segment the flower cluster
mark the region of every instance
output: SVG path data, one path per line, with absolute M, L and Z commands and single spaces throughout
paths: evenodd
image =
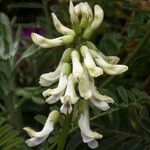
M 81 135 L 84 143 L 87 143 L 90 148 L 95 148 L 99 145 L 96 139 L 102 138 L 102 135 L 98 133 L 91 130 L 89 122 L 89 103 L 91 103 L 104 112 L 110 108 L 109 103 L 114 103 L 114 100 L 110 96 L 100 94 L 95 85 L 94 78 L 102 75 L 105 73 L 111 75 L 117 75 L 121 74 L 126 71 L 128 67 L 124 65 L 117 65 L 120 59 L 115 56 L 107 56 L 102 53 L 93 43 L 89 41 L 89 39 L 102 22 L 104 14 L 102 8 L 98 5 L 94 5 L 94 14 L 87 2 L 80 3 L 74 6 L 71 0 L 70 2 L 69 10 L 70 16 L 70 20 L 72 25 L 72 29 L 67 27 L 62 24 L 54 13 L 52 13 L 53 22 L 56 29 L 59 33 L 63 34 L 63 36 L 53 39 L 48 39 L 39 35 L 33 32 L 31 36 L 33 41 L 38 45 L 44 48 L 50 48 L 63 45 L 67 45 L 72 44 L 72 47 L 65 50 L 60 61 L 58 66 L 54 72 L 44 73 L 46 74 L 41 75 L 39 83 L 43 86 L 48 88 L 47 90 L 43 92 L 43 96 L 45 97 L 48 104 L 52 104 L 58 101 L 61 101 L 62 105 L 59 112 L 57 111 L 52 111 L 49 116 L 42 131 L 36 132 L 29 128 L 24 128 L 27 133 L 32 137 L 25 142 L 31 147 L 35 146 L 43 142 L 49 135 L 58 119 L 60 112 L 64 114 L 66 115 L 71 113 L 73 109 L 74 104 L 78 103 L 80 104 L 79 119 L 78 124 L 81 131 Z M 49 88 L 52 85 L 57 83 L 58 82 L 57 86 L 54 88 Z M 75 44 L 80 38 L 80 44 Z

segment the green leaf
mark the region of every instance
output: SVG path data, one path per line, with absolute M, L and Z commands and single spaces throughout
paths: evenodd
M 25 59 L 31 56 L 41 49 L 42 48 L 36 45 L 37 44 L 32 44 L 22 55 L 20 59 L 16 62 L 16 66 L 24 59 Z
M 119 95 L 122 100 L 126 103 L 128 103 L 128 96 L 126 90 L 123 86 L 120 86 L 116 88 Z
M 16 149 L 18 146 L 19 144 L 21 150 L 22 148 L 21 149 L 22 145 L 27 150 L 27 148 L 23 138 L 19 136 L 19 132 L 16 130 L 14 130 L 12 126 L 8 123 L 7 122 L 5 118 L 1 117 L 0 118 L 0 149 L 3 150 L 16 150 Z
M 139 123 L 141 127 L 149 133 L 150 133 L 150 122 L 149 118 L 145 119 L 146 118 L 143 118 L 139 120 Z

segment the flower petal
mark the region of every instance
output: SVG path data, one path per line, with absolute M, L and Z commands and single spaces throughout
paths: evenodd
M 115 56 L 107 56 L 105 55 L 99 50 L 97 48 L 92 42 L 88 41 L 87 41 L 84 43 L 88 46 L 89 50 L 89 51 L 94 58 L 102 57 L 105 61 L 111 64 L 117 64 L 120 60 L 120 58 Z
M 75 32 L 71 29 L 68 28 L 62 24 L 54 13 L 50 14 L 52 15 L 53 22 L 57 31 L 62 34 L 64 35 L 68 35 L 66 34 L 71 35 L 75 35 Z
M 98 143 L 97 140 L 93 140 L 93 141 L 87 143 L 90 148 L 93 149 L 97 148 L 98 147 Z
M 83 78 L 83 68 L 80 62 L 80 57 L 79 53 L 75 50 L 73 51 L 72 51 L 71 55 L 72 61 L 73 69 L 72 73 L 73 71 L 73 77 L 74 75 L 75 79 Z
M 33 147 L 40 144 L 46 140 L 50 133 L 53 129 L 55 124 L 57 121 L 59 117 L 60 112 L 59 114 L 59 112 L 55 110 L 56 111 L 52 111 L 49 115 L 43 128 L 41 131 L 37 132 L 28 127 L 25 127 L 24 130 L 28 133 L 31 138 L 26 140 L 26 142 L 29 147 Z
M 92 103 L 99 109 L 103 111 L 105 111 L 109 109 L 110 107 L 106 102 L 93 99 L 90 99 L 91 103 Z
M 102 22 L 104 17 L 104 13 L 102 9 L 99 5 L 95 5 L 94 8 L 94 19 L 87 29 L 84 31 L 86 32 L 84 32 L 82 37 L 86 39 L 89 39 L 95 30 L 99 27 Z
M 89 118 L 89 108 L 87 103 L 86 102 L 86 101 L 83 103 L 84 105 L 83 109 L 84 108 L 82 111 L 84 111 L 80 114 L 80 118 L 78 122 L 79 127 L 81 131 L 81 135 L 84 143 L 87 143 L 92 141 L 96 139 L 102 138 L 102 135 L 96 132 L 94 132 L 90 129 Z
M 107 74 L 112 75 L 117 75 L 121 74 L 129 69 L 128 68 L 126 65 L 116 65 L 108 64 L 104 59 L 99 57 L 100 58 L 96 58 L 95 60 L 97 65 L 101 67 Z
M 66 115 L 71 113 L 72 111 L 72 105 L 68 102 L 67 102 L 63 104 L 60 109 L 61 113 L 62 113 Z
M 71 67 L 69 63 L 64 63 L 62 67 L 61 73 L 58 85 L 56 88 L 52 89 L 47 89 L 47 90 L 43 92 L 43 96 L 46 97 L 51 95 L 55 95 L 60 93 L 66 88 L 67 82 L 67 77 L 70 73 L 71 69 Z
M 75 104 L 78 100 L 79 98 L 76 93 L 75 88 L 75 80 L 73 76 L 73 74 L 70 74 L 68 78 L 68 81 L 66 90 L 65 94 L 61 99 L 62 103 L 64 103 L 64 98 L 65 97 L 67 97 L 68 98 L 70 103 L 73 104 Z
M 31 36 L 32 39 L 34 43 L 35 43 L 40 46 L 44 48 L 50 48 L 59 46 L 68 44 L 72 43 L 73 39 L 74 41 L 74 36 L 72 35 L 67 35 L 53 39 L 49 39 L 42 36 L 36 33 L 32 33 Z
M 88 99 L 91 98 L 92 94 L 90 82 L 89 76 L 85 67 L 84 65 L 84 75 L 80 80 L 79 78 L 78 87 L 81 98 L 82 96 L 84 99 Z
M 99 67 L 97 67 L 91 55 L 87 46 L 82 46 L 80 49 L 82 55 L 84 59 L 84 63 L 90 75 L 94 77 L 97 77 L 103 74 L 103 70 Z

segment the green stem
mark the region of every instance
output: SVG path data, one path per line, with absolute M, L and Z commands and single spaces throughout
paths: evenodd
M 68 134 L 71 121 L 71 115 L 67 114 L 69 115 L 66 115 L 63 126 L 59 140 L 57 150 L 64 150 L 65 145 L 67 136 Z
M 125 60 L 123 64 L 127 65 L 131 64 L 130 63 L 139 52 L 142 48 L 143 50 L 143 48 L 148 41 L 150 37 L 150 35 L 149 24 L 148 27 L 146 31 L 147 31 L 147 32 L 141 41 L 138 45 L 133 51 L 132 53 L 129 53 Z M 111 82 L 113 81 L 111 80 L 114 80 L 116 76 L 111 76 L 107 78 L 101 85 L 101 87 L 103 87 L 107 85 Z
M 46 21 L 46 28 L 47 36 L 50 36 L 51 35 L 50 26 L 51 28 L 51 23 L 48 9 L 48 1 L 46 0 L 42 0 L 43 6 L 43 10 L 45 15 Z

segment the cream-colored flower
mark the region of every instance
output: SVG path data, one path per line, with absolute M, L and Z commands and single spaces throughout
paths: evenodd
M 66 45 L 72 43 L 74 39 L 74 36 L 72 35 L 67 35 L 60 37 L 52 39 L 49 39 L 42 36 L 36 33 L 32 33 L 31 36 L 32 39 L 34 43 L 35 43 L 40 46 L 44 48 L 50 48 L 59 46 L 64 45 Z
M 92 22 L 89 26 L 88 28 L 87 26 L 87 28 L 83 34 L 83 36 L 82 37 L 86 39 L 89 39 L 95 30 L 100 26 L 102 22 L 104 17 L 104 13 L 102 9 L 99 5 L 95 5 L 94 8 L 94 18 Z
M 57 31 L 62 34 L 65 35 L 73 35 L 74 37 L 75 33 L 72 29 L 70 29 L 62 24 L 54 13 L 50 14 L 52 15 L 53 22 Z
M 73 49 L 69 48 L 65 50 L 63 54 L 59 64 L 55 71 L 53 72 L 46 73 L 41 75 L 40 78 L 39 83 L 43 86 L 49 86 L 57 82 L 58 81 L 60 76 L 61 70 L 62 67 L 64 62 L 68 62 L 68 64 L 71 60 L 71 54 L 72 50 Z
M 107 62 L 106 60 L 105 62 L 105 59 L 101 57 L 97 52 L 96 54 L 96 51 L 89 50 L 95 61 L 98 66 L 104 70 L 104 72 L 110 75 L 117 75 L 121 74 L 129 69 L 128 68 L 126 65 L 124 65 L 112 64 Z
M 85 99 L 89 99 L 92 95 L 92 93 L 91 88 L 89 75 L 84 65 L 83 66 L 84 70 L 84 74 L 83 78 L 79 79 L 78 83 L 78 87 L 79 91 L 81 97 Z
M 99 67 L 97 67 L 91 55 L 87 46 L 82 46 L 80 49 L 82 55 L 84 60 L 84 63 L 89 73 L 92 77 L 97 77 L 103 74 L 103 70 Z
M 50 97 L 48 96 L 59 94 L 60 93 L 66 88 L 67 84 L 67 78 L 71 71 L 71 67 L 69 63 L 64 63 L 62 67 L 61 74 L 60 75 L 59 82 L 57 87 L 53 89 L 47 89 L 47 90 L 43 92 L 43 96 L 46 97 Z
M 77 14 L 75 10 L 75 8 L 72 2 L 72 0 L 70 0 L 69 10 L 70 16 L 70 20 L 72 24 L 73 30 L 74 28 L 75 33 L 80 33 L 81 31 L 81 29 L 79 23 L 79 19 Z
M 82 65 L 80 61 L 80 57 L 79 53 L 75 50 L 73 50 L 71 54 L 72 61 L 72 65 L 73 69 L 72 68 L 73 76 L 76 78 L 74 79 L 79 79 L 83 78 L 83 74 L 84 74 Z
M 60 113 L 58 111 L 54 110 L 55 111 L 52 111 L 49 115 L 43 128 L 41 131 L 37 132 L 33 130 L 29 127 L 25 127 L 24 129 L 28 134 L 31 138 L 26 140 L 27 145 L 30 147 L 34 147 L 40 144 L 46 140 L 52 130 L 53 130 L 54 126 L 58 120 L 59 116 Z
M 88 144 L 89 147 L 93 149 L 98 147 L 98 141 L 97 143 L 96 139 L 99 139 L 103 137 L 102 135 L 98 133 L 93 131 L 90 129 L 89 116 L 89 108 L 87 102 L 85 101 L 86 102 L 79 104 L 81 105 L 85 105 L 82 108 L 82 112 L 81 112 L 79 121 L 78 122 L 79 127 L 81 131 L 81 134 L 83 142 Z
M 85 42 L 85 43 L 90 50 L 90 51 L 94 57 L 97 57 L 99 55 L 101 57 L 107 62 L 111 64 L 117 64 L 120 60 L 120 58 L 115 56 L 107 56 L 105 55 L 99 50 L 97 48 L 92 42 L 88 41 Z

